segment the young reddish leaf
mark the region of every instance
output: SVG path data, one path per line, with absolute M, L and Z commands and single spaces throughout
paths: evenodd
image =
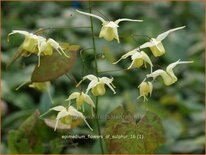
M 137 127 L 135 123 L 125 122 L 121 123 L 120 123 L 115 127 L 111 136 L 109 148 L 110 153 L 121 154 L 142 154 L 147 153 L 145 146 L 144 139 L 144 137 L 142 137 L 143 133 L 139 130 L 136 129 Z
M 137 123 L 137 125 L 139 129 L 143 134 L 145 138 L 144 137 L 145 149 L 147 150 L 146 153 L 154 153 L 155 150 L 163 144 L 165 140 L 164 137 L 164 130 L 161 121 L 161 119 L 154 113 L 147 111 L 143 118 Z
M 121 154 L 131 154 L 154 153 L 155 150 L 164 143 L 164 133 L 161 121 L 159 117 L 155 114 L 151 112 L 147 111 L 145 115 L 143 117 L 137 124 L 132 115 L 135 114 L 130 111 L 124 111 L 123 107 L 118 107 L 112 112 L 108 115 L 105 131 L 104 133 L 105 137 L 109 137 L 111 138 L 106 138 L 106 142 L 108 149 L 110 153 Z
M 62 43 L 61 46 L 64 50 L 66 54 L 70 56 L 70 58 L 68 58 L 63 55 L 61 55 L 56 51 L 50 56 L 43 56 L 41 57 L 40 66 L 36 65 L 36 66 L 33 72 L 31 79 L 32 82 L 43 82 L 52 80 L 57 78 L 68 72 L 73 66 L 75 62 L 76 57 L 76 53 L 79 49 L 80 48 L 79 45 L 70 45 L 66 43 Z

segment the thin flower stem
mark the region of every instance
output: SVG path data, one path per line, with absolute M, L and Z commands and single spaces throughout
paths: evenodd
M 131 37 L 137 36 L 138 38 L 138 36 L 143 37 L 145 37 L 150 40 L 152 39 L 150 36 L 146 35 L 142 35 L 132 34 Z
M 109 21 L 111 21 L 108 17 L 99 10 L 95 8 L 92 6 L 91 7 L 92 9 L 100 14 Z M 86 8 L 84 9 L 88 9 L 90 8 Z
M 136 69 L 138 68 L 129 68 L 131 69 L 125 68 L 127 69 L 123 69 L 111 70 L 99 71 L 99 73 L 105 73 L 114 72 L 123 71 L 127 71 Z
M 52 105 L 53 103 L 54 105 L 54 102 L 52 98 L 50 90 L 48 89 L 47 91 L 49 99 L 50 99 Z
M 78 83 L 74 76 L 73 77 L 73 73 L 72 75 L 71 72 L 69 76 L 67 73 L 65 75 L 69 80 L 74 81 L 75 85 L 75 87 Z M 77 87 L 78 88 L 80 92 L 82 92 L 82 88 L 80 87 L 81 88 Z
M 17 91 L 18 90 L 22 87 L 28 83 L 30 82 L 28 81 L 24 81 L 23 83 L 18 86 L 15 90 Z
M 94 59 L 95 63 L 95 68 L 96 76 L 98 77 L 99 74 L 97 60 L 97 55 L 95 41 L 95 37 L 93 25 L 93 19 L 94 18 L 90 17 L 91 30 L 92 36 L 93 50 L 95 57 L 95 61 Z M 101 131 L 99 122 L 98 113 L 98 97 L 96 97 L 96 101 L 95 105 L 96 103 L 95 110 L 95 117 L 97 126 L 98 134 L 101 135 Z M 104 155 L 103 142 L 101 136 L 100 135 L 99 141 L 102 155 L 103 153 Z M 89 10 L 90 14 L 92 12 L 91 3 L 89 0 Z

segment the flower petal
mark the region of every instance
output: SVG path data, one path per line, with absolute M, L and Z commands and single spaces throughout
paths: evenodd
M 98 78 L 95 76 L 91 74 L 88 75 L 83 77 L 83 81 L 85 79 L 89 79 L 91 81 L 98 81 Z
M 9 43 L 9 37 L 14 34 L 18 33 L 23 35 L 26 36 L 30 35 L 30 33 L 26 31 L 18 30 L 13 30 L 12 32 L 8 34 L 7 40 Z
M 150 97 L 152 95 L 153 87 L 152 83 L 150 82 L 148 82 L 150 91 Z
M 112 86 L 111 83 L 112 85 L 113 78 L 110 79 L 106 77 L 102 77 L 101 79 L 100 77 L 100 82 L 102 82 L 106 84 L 113 92 L 115 95 L 116 93 L 116 92 Z
M 152 40 L 152 41 L 147 42 L 140 46 L 139 48 L 141 49 L 154 46 L 157 44 Z
M 85 118 L 84 121 L 90 130 L 93 131 L 93 130 L 89 124 L 86 120 Z
M 68 112 L 70 116 L 80 118 L 85 119 L 84 115 L 73 107 L 74 106 L 69 106 L 68 111 Z
M 64 117 L 69 115 L 68 111 L 66 110 L 67 109 L 63 110 L 58 113 L 56 118 L 57 120 Z
M 113 33 L 114 37 L 118 42 L 119 44 L 120 42 L 118 33 L 117 28 L 113 28 Z
M 135 54 L 137 52 L 136 48 L 135 50 L 130 51 L 122 56 L 121 57 L 120 59 L 113 63 L 114 64 L 116 64 L 123 59 L 125 59 L 130 56 Z
M 114 22 L 117 24 L 118 24 L 123 21 L 127 21 L 138 22 L 143 22 L 143 20 L 136 20 L 132 19 L 122 18 L 123 19 L 119 19 Z
M 156 77 L 160 76 L 162 72 L 166 72 L 164 70 L 160 69 L 159 69 L 155 71 L 150 74 L 147 74 L 146 77 L 148 78 L 153 77 L 151 78 L 156 79 Z
M 116 26 L 115 28 L 103 25 L 103 27 L 101 29 L 99 36 L 99 38 L 103 38 L 102 37 L 106 40 L 108 41 L 112 41 L 113 39 L 117 39 L 117 40 L 119 44 L 119 38 L 117 28 Z
M 111 21 L 109 22 L 107 22 L 102 25 L 105 27 L 115 28 L 119 27 L 115 22 Z
M 93 107 L 95 107 L 95 105 L 90 96 L 86 94 L 83 93 L 84 98 L 85 102 L 92 106 Z
M 172 76 L 168 74 L 168 73 L 161 69 L 159 69 L 155 71 L 150 74 L 147 75 L 146 74 L 147 78 L 152 77 L 154 81 L 158 76 L 161 76 L 164 82 L 164 84 L 168 86 L 176 82 L 176 80 L 175 79 L 171 77 Z
M 145 61 L 149 64 L 150 64 L 151 69 L 151 73 L 152 73 L 152 69 L 153 65 L 148 55 L 143 51 L 140 52 L 144 61 Z
M 56 129 L 58 125 L 59 120 L 60 119 L 56 120 L 54 131 L 56 131 Z
M 98 82 L 98 78 L 95 76 L 91 74 L 88 75 L 83 77 L 83 78 L 76 86 L 76 87 L 80 87 L 79 86 L 84 80 L 89 79 L 90 81 L 94 81 Z
M 53 39 L 49 38 L 47 42 L 48 43 L 58 52 L 59 52 L 60 56 L 62 52 L 64 55 L 65 56 L 69 58 L 69 56 L 67 55 L 59 44 L 58 42 L 57 42 Z
M 67 109 L 63 106 L 56 106 L 52 108 L 49 110 L 62 111 Z
M 14 34 L 17 33 L 24 35 L 26 35 L 24 36 L 31 34 L 29 32 L 20 30 L 13 30 L 12 32 L 8 34 L 9 36 Z
M 64 100 L 67 101 L 68 101 L 79 97 L 80 95 L 80 93 L 79 92 L 75 92 L 71 94 L 68 98 L 69 99 Z
M 131 59 L 134 60 L 140 58 L 142 58 L 142 54 L 139 52 L 137 52 L 133 55 L 132 55 Z
M 102 23 L 106 22 L 102 17 L 89 13 L 83 12 L 76 9 L 77 12 L 88 16 L 94 17 L 100 20 L 101 22 L 102 20 Z
M 78 117 L 82 118 L 91 131 L 93 131 L 93 130 L 88 123 L 85 118 L 83 114 L 75 109 L 73 106 L 70 106 L 68 109 L 69 115 L 73 116 L 74 117 Z
M 177 77 L 175 75 L 173 71 L 174 67 L 175 67 L 179 64 L 193 63 L 193 61 L 180 61 L 180 58 L 179 60 L 175 62 L 170 64 L 170 65 L 167 66 L 166 71 L 170 76 L 173 80 L 175 83 L 177 81 Z
M 164 39 L 172 32 L 185 28 L 187 26 L 181 26 L 183 27 L 179 27 L 172 29 L 171 29 L 157 36 L 157 40 L 162 41 Z
M 127 69 L 131 69 L 135 62 L 135 60 L 132 60 L 132 63 L 130 65 Z
M 193 61 L 180 61 L 180 58 L 179 60 L 175 62 L 170 64 L 170 65 L 167 66 L 166 70 L 168 73 L 172 71 L 175 66 L 176 68 L 176 65 L 180 64 L 193 63 Z
M 90 82 L 86 90 L 86 95 L 90 89 L 94 87 L 99 83 L 98 80 L 94 80 Z

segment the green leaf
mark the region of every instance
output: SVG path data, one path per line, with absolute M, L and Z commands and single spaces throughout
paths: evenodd
M 51 141 L 50 140 L 51 152 L 53 154 L 59 154 L 61 152 L 62 148 L 61 144 L 62 145 L 63 145 L 62 141 L 59 140 L 61 139 L 55 139 Z
M 38 139 L 38 135 L 35 134 L 35 132 L 34 128 L 39 118 L 39 113 L 40 112 L 36 111 L 29 117 L 24 121 L 18 130 L 12 130 L 9 132 L 8 139 L 9 149 L 11 153 L 32 153 L 34 152 L 43 153 L 43 147 L 39 140 Z
M 13 130 L 11 130 L 10 132 L 9 130 L 8 137 L 8 146 L 10 153 L 14 154 L 18 154 L 19 153 L 15 145 L 16 143 L 16 135 L 17 131 Z
M 39 114 L 40 115 L 39 111 L 35 111 L 33 114 L 24 121 L 18 130 L 17 139 L 19 138 L 20 139 L 23 137 L 27 137 L 32 136 L 32 131 L 36 124 L 39 118 Z
M 195 138 L 193 138 L 180 140 L 176 142 L 173 146 L 171 146 L 173 152 L 189 153 L 201 153 L 197 151 L 202 150 L 202 151 L 204 150 L 205 142 L 205 136 L 203 135 Z
M 161 121 L 159 117 L 155 114 L 151 112 L 147 111 L 140 121 L 137 124 L 135 119 L 134 118 L 134 113 L 128 110 L 124 110 L 122 107 L 118 107 L 112 112 L 108 115 L 105 131 L 104 133 L 105 137 L 109 137 L 110 138 L 105 138 L 109 152 L 112 153 L 118 154 L 119 153 L 123 154 L 124 153 L 154 153 L 154 151 L 164 143 L 164 133 Z
M 31 79 L 32 82 L 43 82 L 52 80 L 57 78 L 66 73 L 71 69 L 75 62 L 76 56 L 76 51 L 78 51 L 80 47 L 77 45 L 70 45 L 66 43 L 62 43 L 61 46 L 64 50 L 66 54 L 70 56 L 70 58 L 68 58 L 63 55 L 61 55 L 56 51 L 50 56 L 42 56 L 41 58 L 41 62 L 40 66 L 36 65 L 36 66 L 33 72 Z

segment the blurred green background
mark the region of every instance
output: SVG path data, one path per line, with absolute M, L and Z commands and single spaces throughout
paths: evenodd
M 204 153 L 204 139 L 205 141 L 204 125 L 205 121 L 204 88 L 205 83 L 204 78 L 205 59 L 204 50 L 204 2 L 148 2 L 92 2 L 93 9 L 93 13 L 100 15 L 95 9 L 100 11 L 111 20 L 120 18 L 143 19 L 144 23 L 124 22 L 120 23 L 119 32 L 121 45 L 116 41 L 108 42 L 102 39 L 96 38 L 98 57 L 98 63 L 100 71 L 124 69 L 128 67 L 130 62 L 129 58 L 116 65 L 111 64 L 126 52 L 138 46 L 147 41 L 146 38 L 138 36 L 131 37 L 132 34 L 139 35 L 147 35 L 153 37 L 169 29 L 185 25 L 185 29 L 175 32 L 167 37 L 163 42 L 166 50 L 166 54 L 159 58 L 154 58 L 149 49 L 145 49 L 155 65 L 155 69 L 164 68 L 169 64 L 179 59 L 184 60 L 193 60 L 194 64 L 180 65 L 175 68 L 175 73 L 178 78 L 178 82 L 168 87 L 165 86 L 159 78 L 155 81 L 153 95 L 145 105 L 141 100 L 135 100 L 139 93 L 137 87 L 144 78 L 145 74 L 149 73 L 149 69 L 136 69 L 129 71 L 121 71 L 102 73 L 101 76 L 113 76 L 117 93 L 115 97 L 109 89 L 106 95 L 100 98 L 99 109 L 100 115 L 106 115 L 124 102 L 131 103 L 136 107 L 141 115 L 141 110 L 148 109 L 156 113 L 161 117 L 165 131 L 166 137 L 166 143 L 155 152 L 158 153 Z M 25 30 L 30 32 L 34 32 L 39 28 L 53 27 L 90 26 L 90 22 L 89 17 L 75 13 L 76 8 L 88 12 L 88 2 L 2 2 L 2 26 L 1 30 L 2 34 L 2 51 L 1 68 L 2 72 L 1 87 L 1 114 L 2 120 L 1 124 L 2 138 L 1 148 L 3 153 L 10 153 L 12 149 L 12 145 L 8 146 L 8 134 L 11 130 L 19 128 L 23 121 L 37 109 L 42 113 L 48 110 L 51 105 L 47 92 L 39 92 L 25 85 L 18 91 L 14 90 L 22 83 L 29 80 L 36 62 L 36 57 L 23 58 L 18 60 L 8 68 L 6 70 L 6 65 L 9 61 L 24 38 L 18 35 L 12 36 L 9 43 L 7 41 L 7 35 L 13 30 Z M 83 140 L 79 139 L 72 142 L 61 139 L 62 132 L 53 132 L 52 128 L 46 126 L 43 121 L 39 123 L 35 130 L 37 142 L 44 147 L 36 148 L 36 153 L 100 153 L 97 141 L 93 139 Z M 53 38 L 59 42 L 63 41 L 72 44 L 77 44 L 84 48 L 91 48 L 92 46 L 90 29 L 53 29 L 43 32 L 44 36 Z M 76 90 L 74 82 L 69 80 L 65 75 L 53 81 L 50 91 L 53 99 L 56 104 L 62 104 L 70 93 Z M 85 74 L 94 73 L 94 57 L 91 50 L 84 53 L 86 66 L 85 70 Z M 81 74 L 82 62 L 79 54 L 75 65 L 71 71 L 77 80 L 81 81 Z M 65 132 L 81 135 L 91 133 L 86 126 L 81 126 Z M 95 25 L 95 34 L 98 36 L 101 26 L 100 20 L 94 19 Z M 104 129 L 106 118 L 100 120 L 102 132 Z M 92 126 L 95 123 L 90 120 Z M 88 116 L 90 111 L 86 110 Z M 27 149 L 21 151 L 26 153 Z

